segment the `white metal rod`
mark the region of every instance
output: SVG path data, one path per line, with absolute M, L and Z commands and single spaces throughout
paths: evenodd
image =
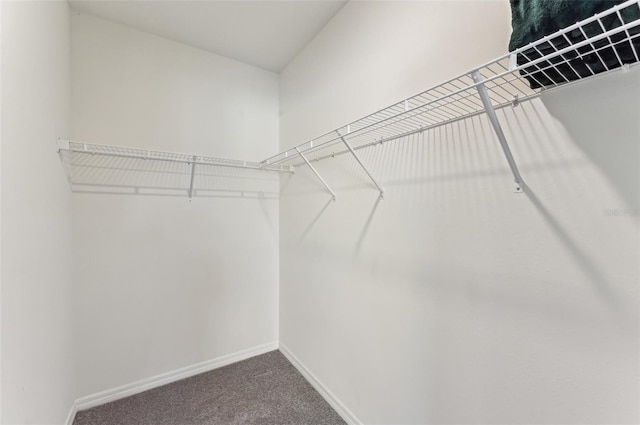
M 493 106 L 490 99 L 486 88 L 482 82 L 483 80 L 480 72 L 476 70 L 472 74 L 472 78 L 477 83 L 477 89 L 480 97 L 485 107 L 486 112 L 497 136 L 513 175 L 516 186 L 515 189 L 518 193 L 524 191 L 524 184 L 518 168 L 512 154 L 501 126 L 499 122 Z
M 384 191 L 381 186 L 380 186 L 372 175 L 368 170 L 352 147 L 340 133 L 336 131 L 339 137 L 346 146 L 355 159 L 369 177 L 373 183 L 377 188 L 380 192 L 380 197 L 383 197 Z
M 634 55 L 636 61 L 640 60 L 638 57 L 637 53 L 633 45 L 632 38 L 633 38 L 628 31 L 629 30 L 625 30 L 626 35 L 632 51 Z M 619 10 L 616 13 L 620 21 L 620 22 L 624 22 Z M 638 5 L 640 8 L 640 1 Z
M 305 162 L 322 183 L 325 187 L 331 194 L 334 200 L 336 199 L 336 195 L 325 181 L 300 150 L 297 146 L 295 149 L 299 155 Z
M 619 50 L 614 48 L 612 49 L 621 67 L 624 63 L 620 57 L 617 50 Z M 603 31 L 606 31 L 606 29 L 601 20 L 598 20 L 598 22 L 600 26 Z M 610 39 L 612 38 L 608 37 L 609 45 L 614 45 L 615 43 Z M 622 21 L 621 19 L 621 23 L 624 23 L 623 19 Z
M 189 196 L 188 194 L 189 199 L 192 199 L 193 188 L 195 172 L 196 160 L 197 160 L 196 156 L 193 156 L 193 161 L 191 165 L 191 175 L 190 179 Z

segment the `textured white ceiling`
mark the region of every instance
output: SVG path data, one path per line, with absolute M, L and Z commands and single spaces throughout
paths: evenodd
M 279 73 L 328 22 L 348 0 L 298 1 L 202 1 L 182 0 L 160 1 L 138 0 L 113 1 L 95 0 L 68 0 L 73 9 L 95 15 L 243 62 Z

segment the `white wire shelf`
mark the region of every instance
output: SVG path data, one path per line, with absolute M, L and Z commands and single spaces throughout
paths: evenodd
M 275 166 L 263 167 L 261 163 L 241 160 L 229 159 L 178 153 L 115 146 L 109 145 L 93 144 L 81 142 L 58 139 L 58 151 L 62 150 L 76 153 L 105 156 L 137 159 L 163 161 L 190 164 L 216 166 L 282 172 L 293 172 L 292 168 L 288 166 Z
M 256 162 L 202 156 L 87 143 L 58 139 L 57 146 L 67 171 L 72 190 L 79 192 L 138 194 L 158 194 L 182 196 L 186 193 L 190 200 L 193 196 L 251 197 L 251 193 L 260 198 L 274 198 L 272 181 L 278 181 L 277 176 L 273 178 L 265 176 L 265 171 L 272 175 L 282 172 L 293 172 L 293 167 L 285 166 L 262 167 Z
M 341 127 L 299 144 L 261 161 L 263 167 L 286 164 L 295 166 L 344 154 L 485 113 L 495 116 L 494 110 L 510 106 L 538 97 L 541 93 L 617 69 L 630 67 L 639 63 L 640 45 L 640 12 L 638 0 L 631 0 L 568 27 L 422 92 Z M 524 191 L 521 179 L 496 118 L 492 123 L 501 142 L 513 173 L 517 192 Z
M 496 115 L 495 110 L 536 98 L 543 92 L 568 85 L 619 69 L 626 69 L 640 63 L 640 0 L 629 0 L 500 57 L 481 66 L 378 111 L 290 148 L 259 162 L 172 153 L 59 140 L 57 149 L 86 154 L 152 160 L 189 164 L 191 168 L 190 198 L 193 185 L 193 171 L 196 165 L 203 165 L 278 172 L 293 172 L 294 167 L 307 164 L 335 199 L 335 194 L 310 162 L 351 153 L 383 196 L 382 188 L 360 159 L 356 151 L 392 140 L 486 113 L 494 129 L 514 178 L 514 192 L 524 192 L 524 183 Z

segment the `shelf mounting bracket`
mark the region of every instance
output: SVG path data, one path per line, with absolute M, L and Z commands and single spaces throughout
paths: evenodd
M 384 198 L 384 191 L 381 186 L 380 186 L 364 164 L 363 163 L 355 151 L 337 129 L 336 131 L 338 136 L 346 146 L 355 159 L 368 176 L 379 191 L 380 193 L 380 198 Z
M 191 168 L 190 185 L 188 195 L 190 201 L 192 199 L 193 187 L 194 183 L 195 169 L 197 158 L 196 156 L 193 156 L 193 160 L 191 164 Z
M 330 192 L 332 196 L 332 200 L 334 201 L 336 200 L 336 196 L 332 189 L 329 186 L 314 167 L 312 165 L 300 150 L 297 146 L 296 148 L 295 148 L 298 154 L 304 161 L 318 178 L 329 192 Z
M 479 70 L 474 70 L 472 74 L 473 81 L 477 84 L 476 87 L 480 98 L 491 123 L 501 145 L 502 149 L 510 168 L 514 178 L 514 193 L 524 193 L 524 184 L 517 165 L 514 159 L 507 141 L 494 109 L 482 76 Z
M 56 148 L 57 152 L 60 152 L 62 150 L 70 150 L 70 141 L 65 139 L 63 139 L 60 137 L 58 137 L 56 141 Z

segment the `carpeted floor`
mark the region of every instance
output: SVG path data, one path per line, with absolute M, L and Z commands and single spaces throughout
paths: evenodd
M 345 423 L 338 415 L 278 350 L 262 355 L 113 402 L 77 413 L 73 425 L 186 425 L 190 424 L 225 425 L 256 424 L 263 425 L 336 425 Z

